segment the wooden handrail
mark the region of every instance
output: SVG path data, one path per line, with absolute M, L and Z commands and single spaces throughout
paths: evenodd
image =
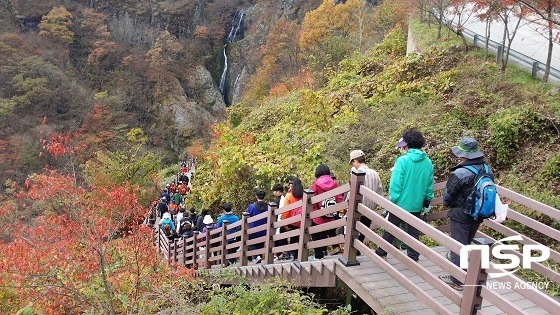
M 352 171 L 350 183 L 319 195 L 309 190 L 305 191 L 303 200 L 281 208 L 269 203 L 269 211 L 253 217 L 244 212 L 239 221 L 233 224 L 225 223 L 221 228 L 207 231 L 204 236 L 195 233 L 192 238 L 172 242 L 156 227 L 154 238 L 158 252 L 164 255 L 169 263 L 180 262 L 200 268 L 209 268 L 213 265 L 228 266 L 228 259 L 237 259 L 239 266 L 248 266 L 248 256 L 262 255 L 264 264 L 273 264 L 273 255 L 285 251 L 297 250 L 299 262 L 308 260 L 309 249 L 343 243 L 344 250 L 339 260 L 345 266 L 349 267 L 359 264 L 355 257 L 358 250 L 393 276 L 400 283 L 438 313 L 449 313 L 445 307 L 434 301 L 406 277 L 377 255 L 356 237 L 361 234 L 400 261 L 458 306 L 463 314 L 472 314 L 484 298 L 507 314 L 524 314 L 521 310 L 499 294 L 483 285 L 487 272 L 497 272 L 494 263 L 485 273 L 481 268 L 479 251 L 471 251 L 467 272 L 463 271 L 444 257 L 383 218 L 380 210 L 370 209 L 361 202 L 365 197 L 417 229 L 425 235 L 454 252 L 460 252 L 463 246 L 440 230 L 448 230 L 448 226 L 435 227 L 419 219 L 363 185 L 365 173 L 360 171 Z M 387 242 L 378 234 L 360 222 L 362 215 L 372 220 L 372 226 L 383 228 L 417 251 L 444 271 L 465 283 L 465 289 L 462 296 L 440 280 L 431 272 L 410 259 L 407 255 Z M 560 211 L 556 209 L 499 186 L 500 195 L 555 219 L 560 219 Z M 513 220 L 555 239 L 560 239 L 559 231 L 511 209 L 507 220 Z M 560 308 L 560 303 L 539 290 L 532 289 L 519 292 L 525 297 L 549 312 L 553 313 Z M 312 219 L 347 208 L 347 220 L 337 220 L 312 227 Z M 313 211 L 313 205 L 325 199 L 348 192 L 347 200 L 327 208 Z M 313 241 L 311 235 L 339 227 L 346 227 L 347 234 Z M 535 271 L 560 283 L 560 274 L 540 263 L 534 263 Z M 516 231 L 501 224 L 486 220 L 484 224 L 490 228 L 507 236 L 517 235 Z M 277 215 L 293 210 L 302 207 L 301 214 L 277 222 Z M 301 228 L 276 234 L 274 229 L 298 222 Z M 280 246 L 275 245 L 275 241 L 289 239 L 299 235 L 299 242 Z M 447 210 L 428 214 L 428 220 L 446 218 Z M 500 278 L 514 283 L 523 283 L 518 277 L 510 275 Z M 249 251 L 247 246 L 264 242 L 264 248 Z M 560 263 L 560 253 L 551 249 L 551 259 Z M 249 235 L 264 230 L 265 236 L 249 240 Z M 434 184 L 434 192 L 445 188 L 446 181 Z M 267 223 L 250 229 L 249 224 L 264 219 Z M 521 244 L 541 244 L 525 236 Z M 444 198 L 438 197 L 432 200 L 431 205 L 440 205 Z M 234 253 L 227 253 L 232 248 L 240 248 Z M 479 231 L 477 234 L 492 239 L 487 235 Z M 201 237 L 206 237 L 203 243 L 198 241 Z M 520 257 L 520 253 L 512 252 Z M 204 252 L 199 251 L 204 246 Z

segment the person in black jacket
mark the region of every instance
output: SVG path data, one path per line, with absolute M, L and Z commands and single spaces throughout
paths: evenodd
M 484 154 L 478 150 L 478 144 L 476 140 L 469 137 L 461 139 L 459 145 L 451 148 L 454 155 L 459 158 L 459 163 L 455 167 L 451 168 L 452 172 L 447 182 L 444 190 L 443 201 L 444 206 L 449 207 L 448 217 L 450 218 L 450 227 L 451 237 L 463 245 L 467 245 L 471 243 L 483 219 L 479 218 L 474 218 L 466 212 L 474 206 L 471 204 L 467 204 L 467 198 L 474 189 L 474 182 L 476 175 L 468 169 L 464 167 L 470 165 L 480 171 L 484 168 Z M 455 289 L 461 291 L 463 284 L 452 276 L 440 276 L 441 279 Z M 458 253 L 451 252 L 447 255 L 451 262 L 458 266 L 460 265 L 460 257 Z

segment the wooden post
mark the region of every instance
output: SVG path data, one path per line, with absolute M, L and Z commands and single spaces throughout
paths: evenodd
M 241 228 L 240 244 L 239 251 L 239 260 L 240 266 L 247 266 L 248 261 L 247 258 L 246 254 L 248 246 L 247 247 L 248 233 L 247 235 L 248 225 L 247 220 L 249 216 L 249 212 L 244 212 L 243 211 L 241 221 L 242 219 Z
M 157 249 L 157 253 L 158 255 L 161 254 L 161 250 L 160 237 L 160 231 L 159 227 L 158 227 L 155 233 L 157 237 L 155 241 Z
M 267 238 L 264 245 L 266 250 L 263 258 L 265 264 L 272 264 L 274 261 L 274 256 L 272 252 L 274 245 L 273 237 L 275 233 L 274 223 L 277 221 L 277 217 L 274 213 L 278 206 L 275 202 L 268 202 L 268 215 L 267 219 L 268 227 L 266 231 Z
M 177 248 L 178 246 L 177 241 L 173 236 L 173 257 L 172 262 L 175 263 L 178 261 L 177 254 Z
M 211 228 L 207 228 L 206 230 L 205 237 L 205 248 L 204 252 L 205 258 L 205 268 L 210 268 L 209 256 L 210 252 L 210 233 L 212 229 Z
M 197 259 L 198 257 L 198 237 L 200 232 L 198 231 L 194 231 L 193 234 L 193 254 L 192 252 L 193 258 L 193 267 L 195 270 L 198 269 Z
M 223 222 L 222 220 L 221 235 L 221 263 L 222 267 L 227 267 L 228 263 L 226 259 L 226 255 L 227 251 L 226 247 L 227 243 L 227 226 L 229 222 L 230 221 L 225 220 Z
M 167 247 L 167 254 L 166 252 L 167 260 L 167 265 L 169 266 L 171 263 L 171 254 L 172 256 L 171 247 L 171 243 L 166 235 Z
M 183 252 L 182 257 L 183 265 L 187 265 L 185 264 L 187 251 L 186 245 L 187 246 L 186 238 L 182 237 L 182 239 L 183 245 L 182 243 Z
M 482 252 L 479 250 L 472 250 L 469 254 L 469 262 L 465 282 L 463 288 L 463 295 L 461 301 L 459 315 L 467 315 L 476 314 L 477 310 L 481 309 L 482 302 L 483 298 L 480 296 L 481 290 L 481 286 L 485 285 L 487 274 L 481 267 Z
M 298 261 L 302 262 L 304 261 L 308 261 L 309 253 L 309 249 L 307 248 L 307 244 L 311 239 L 309 232 L 309 228 L 312 224 L 312 221 L 309 217 L 309 213 L 311 213 L 313 209 L 313 205 L 311 203 L 311 199 L 314 195 L 314 191 L 305 188 L 302 200 L 303 202 L 301 215 L 300 228 L 299 248 L 298 253 Z
M 359 192 L 359 187 L 364 184 L 366 172 L 358 170 L 353 170 L 351 175 L 349 197 L 348 201 L 349 207 L 347 214 L 346 232 L 344 244 L 344 250 L 343 255 L 338 259 L 346 266 L 352 266 L 359 265 L 359 263 L 356 259 L 357 251 L 353 244 L 354 240 L 358 239 L 359 233 L 356 229 L 356 222 L 360 221 L 361 215 L 357 210 L 358 204 L 362 202 L 363 197 Z

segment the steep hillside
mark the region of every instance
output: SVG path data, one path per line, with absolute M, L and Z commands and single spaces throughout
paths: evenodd
M 356 55 L 341 62 L 339 70 L 331 74 L 327 86 L 318 90 L 303 89 L 295 90 L 282 96 L 270 96 L 256 109 L 243 104 L 229 109 L 229 122 L 216 127 L 216 138 L 205 156 L 195 183 L 204 189 L 196 192 L 207 206 L 227 201 L 236 203 L 241 211 L 248 203 L 255 188 L 268 189 L 273 183 L 281 181 L 287 175 L 296 174 L 302 178 L 305 185 L 310 185 L 313 179 L 314 167 L 321 162 L 327 163 L 335 172 L 340 183 L 348 180 L 348 155 L 351 149 L 362 149 L 368 157 L 368 165 L 378 170 L 387 188 L 390 171 L 397 153 L 394 146 L 404 130 L 411 127 L 419 129 L 427 138 L 426 150 L 435 165 L 437 181 L 446 180 L 449 168 L 457 163 L 449 150 L 463 136 L 472 136 L 478 139 L 489 163 L 496 170 L 498 183 L 525 193 L 555 207 L 560 207 L 559 164 L 560 135 L 558 131 L 558 119 L 560 112 L 557 88 L 531 80 L 530 75 L 512 67 L 503 75 L 495 64 L 481 62 L 481 53 L 477 51 L 466 53 L 451 41 L 445 48 L 427 48 L 422 55 L 414 54 L 405 56 L 406 40 L 401 30 L 395 30 L 382 43 L 363 55 Z M 415 24 L 417 31 L 425 34 L 432 31 L 426 26 Z
M 77 1 L 52 0 L 46 1 L 6 0 L 0 2 L 0 76 L 0 147 L 2 154 L 0 161 L 0 183 L 8 179 L 21 180 L 31 173 L 38 172 L 47 164 L 55 168 L 62 167 L 63 163 L 40 156 L 41 146 L 40 140 L 53 133 L 79 133 L 76 141 L 87 144 L 90 157 L 100 150 L 121 148 L 129 145 L 125 140 L 129 131 L 138 128 L 146 135 L 146 149 L 156 152 L 167 162 L 176 160 L 194 140 L 207 137 L 211 134 L 211 125 L 224 118 L 226 105 L 217 85 L 223 68 L 223 42 L 232 26 L 233 17 L 239 10 L 253 8 L 242 26 L 246 37 L 230 58 L 234 65 L 229 77 L 244 75 L 234 88 L 240 93 L 242 84 L 253 71 L 260 54 L 259 48 L 271 27 L 279 17 L 285 16 L 298 21 L 320 1 L 215 1 L 193 0 L 140 2 L 136 1 L 89 0 Z M 98 115 L 101 109 L 104 124 L 92 124 L 88 117 Z M 54 25 L 63 25 L 59 30 Z

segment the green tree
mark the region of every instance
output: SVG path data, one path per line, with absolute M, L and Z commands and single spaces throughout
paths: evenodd
M 15 108 L 29 106 L 38 102 L 45 97 L 45 92 L 47 92 L 48 79 L 41 74 L 40 71 L 33 71 L 39 68 L 46 72 L 50 71 L 54 68 L 51 64 L 36 56 L 32 56 L 24 59 L 18 63 L 16 68 L 18 72 L 12 79 L 12 86 L 15 90 L 10 98 L 0 98 L 0 118 L 9 116 Z
M 158 181 L 155 175 L 161 163 L 161 159 L 153 153 L 147 151 L 143 151 L 141 143 L 127 150 L 118 150 L 114 152 L 104 151 L 99 151 L 94 159 L 87 162 L 84 171 L 87 182 L 93 185 L 106 185 L 109 183 L 123 184 L 127 182 L 134 186 L 138 186 L 142 194 L 140 198 L 142 204 L 148 204 L 155 194 L 158 187 Z

